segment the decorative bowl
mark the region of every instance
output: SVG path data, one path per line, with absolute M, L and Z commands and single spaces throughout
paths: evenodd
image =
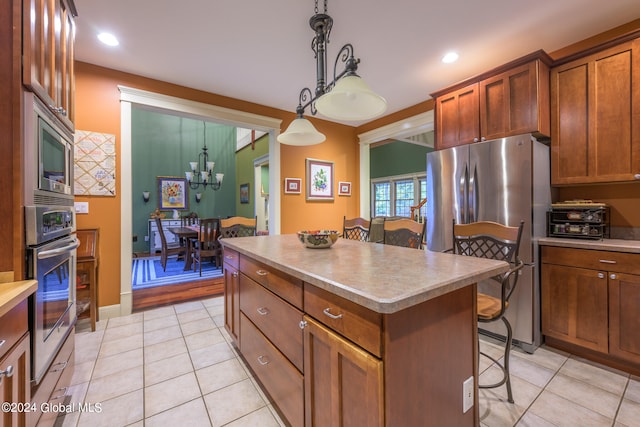
M 337 240 L 340 234 L 340 233 L 334 230 L 304 230 L 297 233 L 299 240 L 308 248 L 312 248 L 316 249 L 323 248 L 328 248 L 332 246 Z

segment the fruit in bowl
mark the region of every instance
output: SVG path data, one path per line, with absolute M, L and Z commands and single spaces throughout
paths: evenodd
M 304 230 L 297 233 L 299 239 L 306 247 L 311 248 L 328 248 L 332 246 L 337 240 L 340 235 L 340 233 L 334 230 Z

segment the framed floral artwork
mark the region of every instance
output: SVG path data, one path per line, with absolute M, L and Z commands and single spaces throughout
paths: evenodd
M 287 194 L 300 194 L 301 192 L 301 188 L 302 180 L 299 178 L 285 178 L 284 193 Z
M 339 182 L 338 185 L 338 195 L 343 196 L 350 196 L 351 194 L 351 182 Z
M 306 161 L 306 200 L 334 200 L 334 195 L 333 185 L 334 181 L 334 162 L 307 158 Z
M 181 210 L 188 210 L 188 185 L 185 178 L 175 177 L 157 177 L 159 208 L 161 210 L 168 210 L 172 209 Z

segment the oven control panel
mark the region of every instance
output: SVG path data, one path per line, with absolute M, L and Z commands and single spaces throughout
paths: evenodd
M 67 206 L 25 206 L 25 220 L 26 242 L 27 246 L 35 246 L 70 234 L 75 231 L 75 211 L 73 207 Z

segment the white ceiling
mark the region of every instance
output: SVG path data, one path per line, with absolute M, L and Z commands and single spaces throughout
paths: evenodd
M 314 12 L 314 1 L 305 0 L 75 0 L 77 11 L 76 56 L 77 60 L 293 112 L 298 102 L 298 94 L 303 87 L 315 88 L 315 61 L 310 46 L 314 34 L 307 22 Z M 329 0 L 328 13 L 335 19 L 327 52 L 330 71 L 339 50 L 346 43 L 352 43 L 361 61 L 358 72 L 371 87 L 388 100 L 388 114 L 429 99 L 429 93 L 539 49 L 550 52 L 640 17 L 640 9 L 638 0 L 407 0 Z M 101 44 L 95 36 L 100 31 L 112 32 L 120 39 L 120 46 L 113 48 Z M 448 50 L 456 50 L 461 58 L 454 64 L 444 64 L 439 60 Z

